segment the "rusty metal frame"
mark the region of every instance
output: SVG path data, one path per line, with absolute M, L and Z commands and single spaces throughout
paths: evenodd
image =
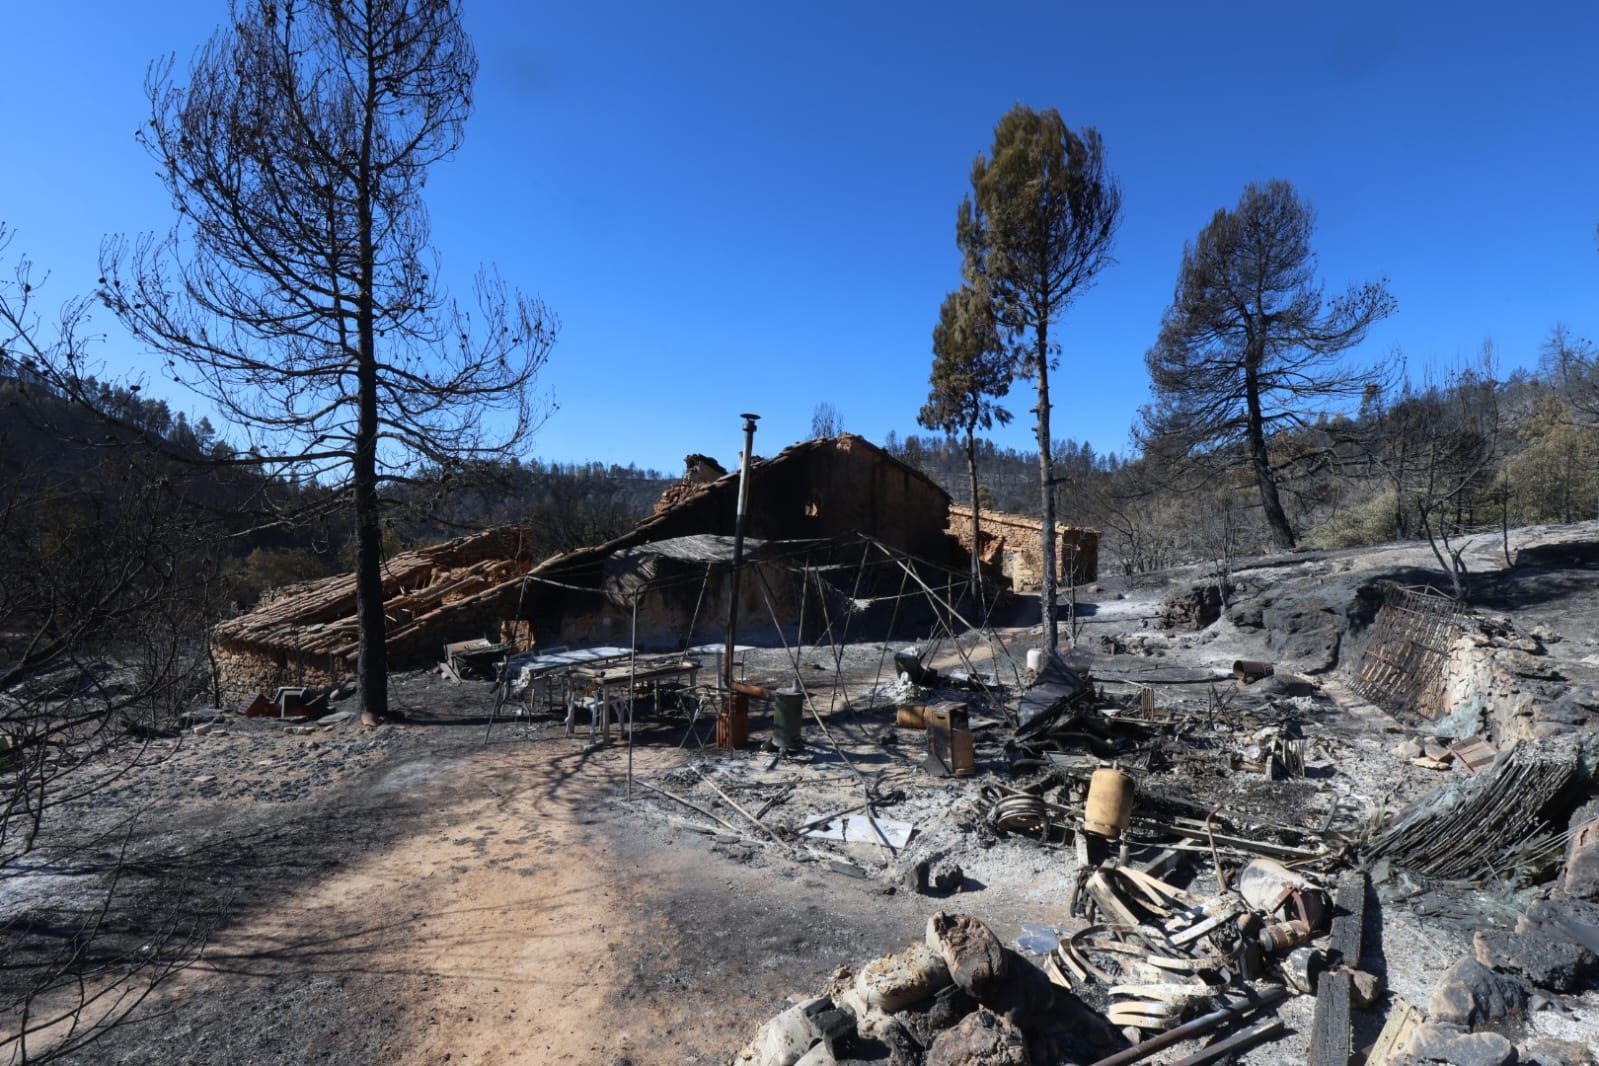
M 1352 688 L 1363 698 L 1391 713 L 1414 713 L 1431 720 L 1448 711 L 1444 671 L 1452 642 L 1462 631 L 1466 613 L 1460 603 L 1427 589 L 1402 588 L 1393 590 L 1377 616 Z

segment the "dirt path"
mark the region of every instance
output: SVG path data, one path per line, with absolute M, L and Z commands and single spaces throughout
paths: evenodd
M 291 970 L 310 965 L 317 972 L 353 971 L 381 978 L 374 990 L 400 997 L 397 1023 L 378 1049 L 384 1062 L 508 1063 L 598 1061 L 606 1028 L 593 1025 L 617 980 L 613 951 L 592 950 L 625 931 L 625 913 L 615 910 L 612 845 L 583 831 L 607 774 L 591 773 L 560 788 L 525 783 L 538 768 L 525 748 L 403 773 L 405 788 L 437 790 L 448 805 L 438 809 L 433 825 L 324 882 L 287 910 L 276 910 L 218 939 L 207 953 L 207 967 L 227 971 L 235 961 L 269 960 Z
M 868 884 L 749 851 L 715 856 L 707 839 L 647 821 L 620 796 L 626 757 L 618 748 L 585 756 L 577 746 L 553 740 L 497 747 L 457 758 L 421 757 L 394 766 L 373 782 L 370 792 L 431 800 L 430 812 L 412 832 L 366 855 L 351 857 L 327 877 L 217 933 L 200 963 L 162 991 L 159 1007 L 84 1053 L 80 1062 L 258 1063 L 279 1061 L 465 1064 L 575 1063 L 634 1064 L 724 1063 L 793 990 L 818 988 L 836 968 L 914 941 L 926 914 L 912 899 L 882 895 Z M 675 748 L 639 751 L 638 772 L 666 769 L 682 760 Z

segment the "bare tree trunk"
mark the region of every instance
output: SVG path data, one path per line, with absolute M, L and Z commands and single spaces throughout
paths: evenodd
M 1572 482 L 1572 454 L 1568 451 L 1563 458 L 1562 485 L 1562 522 L 1568 524 L 1573 521 L 1571 488 Z
M 1509 482 L 1502 477 L 1500 493 L 1501 499 L 1502 534 L 1502 551 L 1506 566 L 1511 567 L 1513 563 L 1509 545 L 1508 532 L 1509 527 L 1508 514 Z
M 377 488 L 376 453 L 379 429 L 377 389 L 378 377 L 375 344 L 375 314 L 373 289 L 376 272 L 374 238 L 375 177 L 371 163 L 375 117 L 372 102 L 376 94 L 369 78 L 360 165 L 358 175 L 359 244 L 361 288 L 357 303 L 358 363 L 358 421 L 352 467 L 352 484 L 357 547 L 356 574 L 358 634 L 357 686 L 365 724 L 378 725 L 388 716 L 386 625 L 381 569 L 382 561 L 381 515 Z
M 1407 449 L 1405 443 L 1402 439 L 1398 446 L 1397 465 L 1393 477 L 1395 493 L 1395 508 L 1394 513 L 1396 537 L 1401 540 L 1408 539 L 1409 531 L 1409 518 L 1405 506 L 1404 482 L 1405 462 Z
M 1422 530 L 1435 557 L 1451 582 L 1453 599 L 1465 603 L 1469 597 L 1469 590 L 1463 558 L 1464 546 L 1458 550 L 1452 547 L 1449 541 L 1444 519 L 1439 515 L 1436 536 L 1431 521 L 1432 511 L 1424 506 L 1419 513 Z
M 1042 562 L 1043 574 L 1041 592 L 1042 620 L 1047 651 L 1052 654 L 1059 651 L 1056 596 L 1057 591 L 1055 529 L 1056 525 L 1050 426 L 1050 405 L 1048 387 L 1048 317 L 1044 314 L 1038 314 L 1036 332 L 1037 387 L 1038 391 L 1037 428 L 1039 445 L 1042 516 Z
M 365 722 L 378 725 L 388 713 L 387 688 L 386 627 L 381 569 L 382 540 L 375 468 L 377 433 L 377 413 L 375 360 L 364 328 L 359 376 L 360 397 L 356 452 L 352 467 L 357 549 L 356 584 L 359 639 L 357 671 L 358 694 Z M 369 315 L 362 315 L 363 325 L 370 323 Z
M 1250 444 L 1252 465 L 1261 496 L 1264 512 L 1277 548 L 1288 549 L 1295 546 L 1295 537 L 1281 503 L 1275 478 L 1271 470 L 1264 434 L 1263 417 L 1259 394 L 1259 386 L 1255 371 L 1251 368 L 1246 371 L 1246 390 L 1248 410 L 1247 429 Z
M 972 512 L 972 536 L 971 575 L 973 595 L 979 604 L 984 602 L 980 560 L 981 548 L 979 514 L 980 508 L 974 429 L 973 425 L 968 425 L 966 436 L 966 451 L 971 490 Z

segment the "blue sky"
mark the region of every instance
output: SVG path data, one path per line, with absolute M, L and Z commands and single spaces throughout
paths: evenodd
M 1599 5 L 1203 4 L 520 3 L 466 0 L 466 18 L 481 57 L 476 111 L 461 154 L 435 170 L 429 185 L 435 244 L 463 296 L 479 262 L 548 302 L 564 325 L 545 380 L 561 406 L 532 448 L 544 459 L 637 462 L 674 471 L 691 450 L 734 458 L 742 410 L 764 414 L 756 449 L 766 453 L 805 435 L 816 403 L 833 402 L 850 429 L 873 438 L 910 430 L 926 391 L 930 331 L 943 295 L 959 281 L 952 226 L 974 155 L 988 147 L 995 121 L 1013 103 L 1058 107 L 1069 124 L 1098 126 L 1124 191 L 1124 222 L 1113 265 L 1059 324 L 1064 366 L 1056 398 L 1056 433 L 1119 451 L 1147 390 L 1142 358 L 1170 297 L 1183 243 L 1251 180 L 1288 178 L 1318 211 L 1317 249 L 1329 290 L 1386 273 L 1401 309 L 1373 332 L 1358 357 L 1450 366 L 1493 338 L 1504 368 L 1529 365 L 1554 322 L 1599 337 L 1599 83 L 1591 74 Z M 0 218 L 18 232 L 14 245 L 53 273 L 46 295 L 62 299 L 93 284 L 98 243 L 108 233 L 167 229 L 171 208 L 132 132 L 147 114 L 141 87 L 146 62 L 165 51 L 185 58 L 227 14 L 222 0 L 137 5 L 84 2 L 7 6 L 8 58 L 0 67 L 9 142 L 0 174 Z M 150 392 L 199 412 L 110 321 L 102 318 L 107 365 L 144 375 Z M 996 439 L 1023 448 L 1030 440 L 1025 416 Z M 1010 406 L 1025 412 L 1031 386 L 1019 382 Z

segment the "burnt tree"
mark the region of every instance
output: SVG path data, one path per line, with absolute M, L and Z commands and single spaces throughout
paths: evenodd
M 1164 315 L 1157 341 L 1145 356 L 1156 400 L 1143 414 L 1143 434 L 1180 440 L 1187 451 L 1250 465 L 1274 541 L 1281 548 L 1293 547 L 1296 536 L 1280 499 L 1278 473 L 1271 461 L 1269 438 L 1281 429 L 1307 425 L 1307 409 L 1315 403 L 1360 396 L 1374 379 L 1371 373 L 1344 365 L 1343 354 L 1364 339 L 1371 325 L 1392 313 L 1396 306 L 1383 280 L 1356 286 L 1328 302 L 1316 281 L 1316 261 L 1309 242 L 1314 226 L 1314 213 L 1286 181 L 1247 185 L 1235 209 L 1218 209 L 1209 224 L 1185 248 L 1172 303 Z
M 216 616 L 224 530 L 184 465 L 88 414 L 60 384 L 61 369 L 83 372 L 88 301 L 70 300 L 53 323 L 41 312 L 30 262 L 23 256 L 0 282 L 0 897 L 6 900 L 0 922 L 6 964 L 0 968 L 0 1004 L 9 1022 L 0 1035 L 0 1058 L 9 1063 L 42 1063 L 75 1056 L 129 1018 L 158 988 L 195 959 L 217 915 L 190 897 L 188 880 L 163 879 L 158 893 L 139 898 L 156 876 L 150 864 L 138 868 L 129 849 L 149 836 L 136 813 L 117 814 L 116 786 L 136 767 L 164 757 L 153 741 L 175 734 L 179 711 L 207 691 L 206 624 Z M 41 869 L 74 876 L 71 889 L 38 886 Z M 0 254 L 7 250 L 11 232 L 0 223 Z M 154 417 L 165 410 L 153 402 L 143 408 Z
M 981 540 L 979 513 L 981 505 L 978 480 L 976 431 L 1011 421 L 1011 413 L 994 401 L 1006 395 L 1013 372 L 1013 359 L 1002 337 L 988 294 L 981 288 L 968 285 L 948 294 L 940 310 L 940 319 L 933 332 L 934 359 L 930 373 L 930 396 L 918 415 L 918 424 L 953 438 L 960 434 L 967 462 L 972 508 L 972 545 L 971 574 L 973 594 L 980 597 L 982 588 L 980 564 Z
M 1060 351 L 1049 330 L 1074 299 L 1111 260 L 1110 249 L 1120 218 L 1120 189 L 1106 167 L 1101 138 L 1091 126 L 1077 133 L 1068 127 L 1054 108 L 1038 111 L 1018 104 L 998 123 L 990 156 L 978 156 L 971 173 L 972 192 L 958 208 L 957 241 L 964 254 L 967 279 L 987 287 L 996 320 L 1021 349 L 1019 370 L 1036 381 L 1043 552 L 1042 618 L 1048 650 L 1058 650 L 1057 607 L 1056 517 L 1048 376 Z
M 424 465 L 433 476 L 507 456 L 525 442 L 547 412 L 528 393 L 553 343 L 556 325 L 545 307 L 480 274 L 475 315 L 449 299 L 437 281 L 423 192 L 429 167 L 451 156 L 462 141 L 477 64 L 455 0 L 260 0 L 235 6 L 233 21 L 198 52 L 182 85 L 170 60 L 153 65 L 147 84 L 152 118 L 139 136 L 155 158 L 180 219 L 166 240 L 110 241 L 103 252 L 104 300 L 136 335 L 163 356 L 171 377 L 203 394 L 249 438 L 249 456 L 280 475 L 343 485 L 353 515 L 360 627 L 357 676 L 365 720 L 379 722 L 388 711 L 381 542 L 385 485 L 412 480 Z

